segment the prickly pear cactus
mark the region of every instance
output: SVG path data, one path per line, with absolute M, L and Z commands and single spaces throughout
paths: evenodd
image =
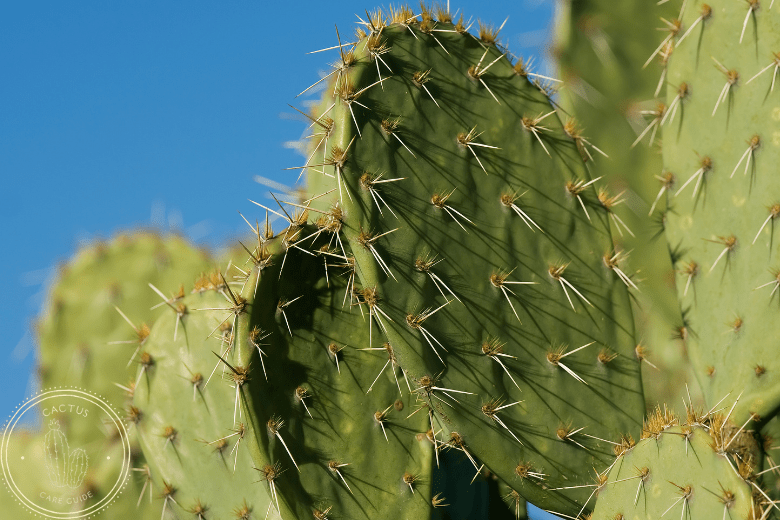
M 650 59 L 659 44 L 657 27 L 676 18 L 680 8 L 671 1 L 660 5 L 650 1 L 560 0 L 556 12 L 555 54 L 561 79 L 559 101 L 575 118 L 567 120 L 571 130 L 599 147 L 607 157 L 590 150 L 584 156 L 593 177 L 598 177 L 615 193 L 621 193 L 625 202 L 618 211 L 630 230 L 613 229 L 613 235 L 626 256 L 626 269 L 636 274 L 635 280 L 641 292 L 635 291 L 635 320 L 639 342 L 649 351 L 643 379 L 646 403 L 650 409 L 659 403 L 680 403 L 680 397 L 692 393 L 695 399 L 700 390 L 694 382 L 684 345 L 674 332 L 683 324 L 674 284 L 675 272 L 663 236 L 666 185 L 663 177 L 660 133 L 647 126 L 657 105 L 655 97 L 663 64 L 661 56 Z
M 774 341 L 780 331 L 776 317 L 779 277 L 775 218 L 780 214 L 780 183 L 775 173 L 780 154 L 780 89 L 774 84 L 780 63 L 776 54 L 780 48 L 780 13 L 767 2 L 714 0 L 707 4 L 688 2 L 680 18 L 683 29 L 669 36 L 674 48 L 668 61 L 666 96 L 668 114 L 663 121 L 663 146 L 664 168 L 676 178 L 675 188 L 667 195 L 671 208 L 667 220 L 667 235 L 671 247 L 679 253 L 677 284 L 679 299 L 688 319 L 686 337 L 691 360 L 710 406 L 727 396 L 741 397 L 733 415 L 735 422 L 747 420 L 753 414 L 769 418 L 780 404 L 780 378 L 774 377 L 780 369 Z
M 155 506 L 172 514 L 202 513 L 208 518 L 230 518 L 235 512 L 250 511 L 257 517 L 277 518 L 252 463 L 248 450 L 242 421 L 236 417 L 236 390 L 230 387 L 225 367 L 212 352 L 230 359 L 231 321 L 222 324 L 224 312 L 212 309 L 225 307 L 226 285 L 222 292 L 211 289 L 184 296 L 180 302 L 187 307 L 188 313 L 181 317 L 172 312 L 159 317 L 146 341 L 141 355 L 145 363 L 139 370 L 138 384 L 133 398 L 132 413 L 135 429 L 150 469 L 149 474 L 162 501 Z
M 150 232 L 139 232 L 132 234 L 121 234 L 106 242 L 98 242 L 79 251 L 75 258 L 60 269 L 60 276 L 48 298 L 48 307 L 37 325 L 39 344 L 39 368 L 42 386 L 75 385 L 100 393 L 118 408 L 125 408 L 126 391 L 116 385 L 128 386 L 136 372 L 136 363 L 127 363 L 148 333 L 148 328 L 156 318 L 169 310 L 149 284 L 159 289 L 174 306 L 181 289 L 180 280 L 194 280 L 200 273 L 212 271 L 214 266 L 208 256 L 178 236 L 162 237 Z
M 649 418 L 643 441 L 618 456 L 607 472 L 597 474 L 592 489 L 599 495 L 591 520 L 676 517 L 691 519 L 738 518 L 760 518 L 764 509 L 771 510 L 772 505 L 762 505 L 763 499 L 759 494 L 755 504 L 752 498 L 754 494 L 751 453 L 755 446 L 752 437 L 733 428 L 722 416 L 700 417 L 704 421 L 679 425 L 675 417 L 659 413 Z
M 369 351 L 369 322 L 358 308 L 341 308 L 346 289 L 352 289 L 333 267 L 326 277 L 324 261 L 289 246 L 317 229 L 293 225 L 271 244 L 254 252 L 254 266 L 241 291 L 235 291 L 234 302 L 244 302 L 250 312 L 237 315 L 234 358 L 221 362 L 239 392 L 240 413 L 247 425 L 247 443 L 263 487 L 283 519 L 323 518 L 342 515 L 353 518 L 436 518 L 435 508 L 448 503 L 444 496 L 433 494 L 434 447 L 427 414 L 417 406 L 415 396 L 400 391 L 407 385 L 398 368 L 392 350 L 379 343 Z
M 128 393 L 132 395 L 139 358 L 137 352 L 149 333 L 148 325 L 165 313 L 178 314 L 168 307 L 178 307 L 176 300 L 160 305 L 164 299 L 151 288 L 149 283 L 169 297 L 179 295 L 180 281 L 193 279 L 201 273 L 210 271 L 214 268 L 208 256 L 177 236 L 162 237 L 150 232 L 117 235 L 107 242 L 98 242 L 81 250 L 75 257 L 60 269 L 60 277 L 53 287 L 37 329 L 39 342 L 39 369 L 42 388 L 58 386 L 80 386 L 100 394 L 118 409 L 128 409 L 129 418 L 133 418 L 132 409 L 127 408 Z M 59 469 L 52 473 L 62 485 L 69 483 L 71 488 L 81 486 L 79 479 L 93 474 L 99 468 L 84 469 L 85 453 L 77 451 L 81 446 L 104 450 L 115 442 L 117 438 L 106 438 L 102 429 L 90 428 L 80 430 L 78 424 L 66 423 L 47 433 L 48 461 Z M 136 505 L 142 489 L 151 492 L 142 476 L 134 471 L 127 489 L 111 504 L 111 512 L 119 517 L 124 514 L 140 518 L 160 516 L 144 503 Z M 144 464 L 135 436 L 131 435 L 134 468 L 142 469 Z M 105 496 L 107 491 L 100 488 L 107 483 L 98 478 L 87 484 L 96 489 L 96 495 Z M 63 448 L 64 429 L 74 445 L 72 454 Z
M 475 37 L 443 9 L 418 15 L 402 9 L 369 14 L 354 46 L 342 46 L 320 106 L 311 117 L 315 132 L 308 167 L 309 204 L 318 215 L 323 232 L 332 232 L 334 253 L 362 286 L 361 292 L 346 294 L 350 304 L 360 307 L 374 331 L 365 348 L 388 344 L 432 424 L 436 447 L 458 449 L 481 461 L 506 484 L 539 506 L 570 514 L 580 511 L 590 493 L 571 486 L 587 483 L 592 466 L 606 462 L 621 432 L 639 430 L 644 405 L 626 280 L 616 259 L 609 227 L 617 199 L 596 190 L 580 156 L 577 141 L 565 133 L 545 90 L 530 82 L 521 66 L 515 66 L 496 43 L 498 30 L 482 25 Z M 395 383 L 386 374 L 384 384 Z

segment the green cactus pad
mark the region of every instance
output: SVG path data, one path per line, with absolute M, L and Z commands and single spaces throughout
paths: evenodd
M 260 478 L 285 519 L 309 519 L 317 511 L 353 518 L 427 518 L 434 514 L 434 502 L 449 503 L 447 498 L 433 494 L 432 471 L 435 463 L 433 445 L 426 433 L 430 422 L 424 410 L 413 414 L 417 407 L 414 396 L 401 394 L 399 387 L 407 389 L 402 374 L 378 340 L 375 351 L 367 351 L 370 324 L 357 308 L 342 308 L 346 282 L 333 267 L 326 279 L 323 261 L 293 248 L 267 256 L 280 247 L 281 237 L 260 255 L 266 260 L 254 269 L 241 294 L 251 306 L 251 328 L 248 314 L 239 316 L 236 340 L 236 369 L 251 368 L 242 387 L 243 414 L 247 419 L 249 447 Z M 312 227 L 285 230 L 283 237 L 312 231 Z M 259 350 L 263 351 L 262 365 Z
M 37 326 L 40 345 L 39 366 L 42 386 L 76 385 L 100 393 L 116 407 L 124 408 L 127 393 L 115 384 L 126 386 L 133 379 L 137 366 L 127 363 L 138 346 L 139 335 L 149 333 L 144 324 L 151 325 L 158 316 L 171 311 L 158 305 L 163 301 L 147 284 L 152 284 L 169 297 L 179 291 L 182 281 L 186 281 L 189 289 L 199 274 L 213 269 L 213 264 L 204 253 L 196 249 L 184 239 L 176 236 L 162 237 L 149 231 L 118 235 L 107 242 L 98 242 L 79 251 L 75 258 L 60 269 L 60 278 L 55 284 L 48 299 L 48 306 Z M 116 309 L 118 307 L 131 320 L 137 333 Z
M 328 139 L 315 138 L 308 176 L 309 195 L 318 211 L 338 209 L 343 255 L 354 255 L 357 277 L 363 287 L 376 288 L 376 298 L 364 302 L 364 312 L 374 320 L 374 333 L 391 343 L 413 389 L 434 412 L 439 444 L 451 443 L 482 460 L 504 482 L 540 506 L 570 514 L 578 511 L 589 494 L 579 489 L 551 492 L 547 490 L 586 481 L 591 467 L 612 457 L 608 444 L 582 434 L 614 441 L 621 431 L 637 431 L 644 406 L 627 288 L 603 257 L 613 253 L 609 223 L 616 200 L 605 195 L 599 199 L 573 139 L 566 136 L 546 94 L 520 74 L 492 42 L 497 34 L 483 27 L 479 39 L 447 21 L 435 21 L 425 12 L 420 22 L 383 24 L 377 15 L 351 51 L 341 50 L 341 65 L 314 116 Z
M 637 519 L 684 518 L 691 520 L 725 518 L 759 518 L 760 514 L 753 516 L 752 487 L 735 471 L 735 462 L 716 452 L 712 445 L 714 440 L 704 426 L 671 426 L 649 438 L 644 439 L 615 461 L 608 475 L 597 479 L 598 498 L 591 520 Z
M 780 182 L 775 174 L 780 155 L 780 88 L 771 86 L 779 64 L 774 53 L 780 51 L 780 15 L 766 3 L 717 0 L 706 6 L 689 2 L 681 24 L 691 33 L 675 47 L 668 65 L 666 99 L 671 110 L 663 130 L 664 168 L 674 174 L 677 179 L 668 217 L 667 234 L 671 248 L 682 252 L 677 268 L 678 295 L 687 317 L 686 340 L 692 363 L 710 406 L 729 394 L 732 400 L 742 395 L 733 415 L 736 422 L 745 421 L 752 412 L 768 419 L 780 406 L 780 368 L 775 339 L 780 331 L 778 319 L 778 239 L 775 218 L 780 211 Z
M 225 313 L 217 310 L 198 310 L 225 307 L 225 296 L 213 289 L 185 296 L 181 301 L 189 311 L 180 321 L 175 313 L 166 313 L 158 319 L 144 345 L 143 355 L 152 360 L 147 370 L 139 369 L 140 376 L 133 401 L 137 421 L 135 427 L 155 485 L 157 509 L 164 507 L 181 516 L 203 507 L 205 518 L 228 518 L 246 506 L 258 518 L 264 517 L 272 508 L 251 461 L 240 419 L 236 415 L 236 391 L 229 385 L 224 366 L 212 352 L 216 352 L 231 361 L 232 357 L 226 350 L 231 329 L 220 326 Z M 166 485 L 170 487 L 170 500 L 163 496 L 160 504 L 159 495 L 164 494 Z M 178 334 L 174 342 L 173 335 L 178 326 Z M 278 518 L 273 512 L 267 518 Z
M 666 210 L 666 189 L 661 179 L 662 163 L 658 131 L 651 143 L 652 129 L 645 131 L 652 116 L 643 115 L 643 111 L 655 110 L 657 102 L 652 99 L 659 83 L 660 59 L 655 58 L 643 69 L 644 64 L 659 45 L 657 27 L 665 25 L 659 18 L 673 21 L 680 8 L 673 1 L 658 5 L 654 2 L 636 1 L 616 2 L 608 0 L 563 0 L 556 12 L 556 39 L 554 47 L 562 82 L 560 102 L 575 118 L 569 119 L 570 132 L 580 136 L 581 149 L 594 177 L 599 177 L 616 193 L 624 192 L 625 203 L 620 214 L 634 236 L 623 229 L 613 235 L 627 256 L 626 265 L 629 274 L 636 273 L 635 280 L 641 292 L 635 292 L 635 320 L 639 342 L 650 351 L 643 380 L 646 403 L 650 409 L 658 403 L 680 403 L 680 396 L 688 395 L 685 383 L 695 381 L 684 349 L 672 333 L 682 322 L 674 281 L 675 273 L 663 236 L 663 214 Z M 696 384 L 689 386 L 695 398 L 699 392 Z M 588 142 L 598 147 L 608 158 L 588 146 Z
M 116 408 L 125 409 L 129 390 L 131 395 L 137 366 L 129 360 L 148 333 L 148 326 L 160 315 L 172 311 L 155 307 L 163 300 L 147 284 L 152 284 L 169 296 L 179 291 L 181 279 L 190 284 L 202 273 L 213 268 L 208 256 L 178 236 L 163 237 L 151 232 L 134 232 L 115 236 L 111 240 L 97 242 L 80 250 L 77 255 L 60 269 L 60 274 L 49 295 L 47 305 L 37 325 L 39 344 L 39 370 L 42 388 L 61 386 L 80 386 L 98 393 Z M 133 473 L 133 491 L 122 494 L 112 507 L 126 511 L 128 516 L 158 516 L 144 503 L 136 509 L 136 498 L 142 485 L 136 488 L 137 476 Z M 78 424 L 67 425 L 69 437 L 81 445 L 100 446 L 106 442 L 104 431 L 93 428 L 80 430 Z M 143 467 L 135 437 L 131 436 L 132 449 L 139 455 L 134 461 L 134 466 Z M 131 320 L 136 330 L 117 311 L 117 307 Z M 96 478 L 93 485 L 98 487 L 103 483 Z

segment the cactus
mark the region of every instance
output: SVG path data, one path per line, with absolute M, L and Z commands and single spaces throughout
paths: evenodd
M 681 252 L 677 266 L 678 296 L 688 319 L 686 341 L 695 371 L 710 407 L 727 395 L 741 396 L 733 414 L 736 422 L 744 421 L 753 414 L 767 418 L 774 414 L 780 404 L 780 387 L 774 373 L 779 370 L 773 346 L 766 341 L 779 333 L 773 296 L 777 285 L 773 219 L 779 184 L 772 172 L 778 158 L 777 123 L 780 113 L 772 83 L 776 57 L 772 54 L 780 48 L 780 17 L 758 2 L 713 1 L 706 5 L 689 4 L 680 18 L 688 36 L 679 35 L 668 63 L 666 99 L 669 112 L 664 123 L 663 167 L 676 177 L 676 189 L 670 194 L 666 228 L 670 246 Z
M 308 196 L 318 215 L 338 216 L 339 256 L 354 260 L 356 277 L 372 294 L 352 301 L 364 306 L 380 341 L 389 340 L 398 361 L 432 415 L 435 430 L 443 430 L 437 443 L 455 442 L 485 463 L 501 480 L 538 505 L 573 515 L 589 495 L 570 486 L 586 481 L 592 465 L 607 462 L 609 450 L 600 439 L 617 440 L 621 432 L 638 429 L 643 406 L 627 287 L 616 272 L 609 226 L 615 198 L 599 197 L 578 153 L 577 142 L 565 134 L 543 87 L 529 81 L 495 44 L 496 31 L 483 25 L 477 38 L 439 12 L 439 21 L 424 11 L 420 23 L 405 23 L 401 12 L 391 16 L 387 26 L 381 13 L 373 14 L 358 42 L 349 52 L 342 48 L 332 81 L 312 118 L 325 136 L 315 138 L 309 163 Z
M 671 1 L 658 6 L 655 2 L 633 1 L 616 2 L 597 0 L 580 1 L 562 0 L 556 13 L 556 35 L 554 50 L 562 83 L 559 101 L 572 116 L 569 122 L 572 129 L 598 145 L 607 157 L 591 150 L 585 157 L 593 177 L 600 177 L 613 191 L 624 193 L 625 209 L 622 216 L 632 233 L 621 230 L 613 235 L 619 248 L 628 253 L 627 268 L 636 273 L 641 290 L 634 293 L 636 304 L 634 308 L 638 339 L 650 353 L 643 380 L 647 408 L 664 403 L 679 405 L 683 396 L 690 392 L 698 398 L 698 385 L 684 383 L 695 381 L 682 344 L 673 332 L 683 325 L 674 285 L 675 273 L 669 253 L 665 247 L 658 201 L 664 194 L 659 132 L 651 142 L 652 127 L 648 132 L 642 111 L 655 110 L 657 102 L 651 99 L 659 85 L 660 60 L 650 60 L 646 67 L 642 67 L 659 44 L 656 26 L 663 23 L 659 18 L 673 21 L 680 7 Z
M 780 21 L 766 5 L 719 0 L 711 6 L 690 2 L 659 45 L 667 99 L 646 130 L 663 133 L 663 195 L 656 201 L 669 237 L 684 325 L 679 329 L 704 392 L 707 412 L 697 412 L 687 394 L 685 424 L 661 407 L 644 422 L 641 364 L 647 354 L 635 339 L 630 291 L 637 291 L 637 278 L 627 273 L 610 228 L 626 231 L 620 197 L 597 185 L 600 177 L 589 170 L 594 147 L 573 125 L 560 122 L 549 86 L 533 79 L 523 62 L 511 62 L 496 30 L 482 23 L 474 36 L 443 7 L 367 12 L 353 44 L 337 46 L 338 60 L 309 122 L 316 128 L 306 161 L 307 195 L 264 210 L 287 221 L 281 234 L 256 225 L 253 246 L 235 260 L 235 276 L 197 285 L 195 293 L 180 298 L 156 323 L 139 350 L 133 408 L 129 408 L 160 494 L 162 515 L 247 518 L 264 514 L 286 520 L 340 518 L 438 518 L 446 507 L 463 513 L 462 492 L 444 496 L 436 471 L 452 481 L 450 459 L 469 467 L 468 480 L 492 477 L 520 518 L 521 497 L 576 519 L 595 506 L 591 519 L 658 518 L 680 511 L 682 518 L 768 518 L 777 507 L 770 436 L 777 429 L 778 391 L 768 339 L 774 331 L 773 300 L 780 278 L 772 269 L 773 221 L 780 213 L 769 168 L 778 147 L 772 117 Z M 85 453 L 68 451 L 54 428 L 45 442 L 59 483 L 79 481 Z M 221 455 L 232 441 L 234 470 Z M 728 68 L 751 68 L 750 81 Z
M 137 232 L 130 234 L 119 234 L 110 240 L 97 242 L 80 250 L 74 258 L 60 268 L 60 279 L 54 284 L 37 327 L 40 348 L 38 366 L 42 387 L 79 386 L 100 394 L 116 408 L 125 409 L 128 391 L 132 395 L 136 366 L 127 362 L 149 332 L 148 325 L 167 310 L 155 308 L 162 300 L 148 285 L 152 284 L 166 294 L 179 290 L 179 282 L 213 269 L 211 258 L 177 236 L 162 237 L 152 232 Z M 46 434 L 47 465 L 52 482 L 74 489 L 87 485 L 95 488 L 96 495 L 104 496 L 109 490 L 101 488 L 112 482 L 110 474 L 116 469 L 116 463 L 88 467 L 87 448 L 103 451 L 116 442 L 116 438 L 106 438 L 103 430 L 94 427 L 82 429 L 76 424 L 59 424 Z M 134 477 L 123 494 L 115 500 L 112 509 L 143 518 L 159 518 L 150 508 L 135 506 L 146 481 Z M 144 464 L 137 441 L 131 436 L 134 467 L 141 469 Z M 84 447 L 69 451 L 61 426 L 65 428 L 73 444 Z M 132 320 L 133 328 L 124 318 Z
M 732 433 L 720 416 L 708 418 L 707 423 L 678 425 L 676 420 L 664 423 L 660 414 L 653 417 L 647 422 L 653 423 L 645 434 L 646 438 L 617 458 L 608 475 L 597 474 L 593 488 L 598 492 L 598 500 L 591 519 L 661 518 L 667 515 L 675 517 L 679 510 L 681 518 L 753 518 L 753 489 L 749 483 L 750 471 L 749 458 L 739 468 L 740 474 L 734 470 L 726 453 L 742 456 L 750 451 L 751 436 L 741 433 L 731 438 Z

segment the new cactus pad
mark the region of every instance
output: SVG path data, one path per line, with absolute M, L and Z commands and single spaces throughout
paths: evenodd
M 751 436 L 736 431 L 719 416 L 702 418 L 704 421 L 679 425 L 675 417 L 658 413 L 650 417 L 642 440 L 618 457 L 611 466 L 608 474 L 597 474 L 593 488 L 598 495 L 597 505 L 590 519 L 595 520 L 676 517 L 696 519 L 717 518 L 760 518 L 752 499 L 754 489 L 747 479 L 751 477 Z

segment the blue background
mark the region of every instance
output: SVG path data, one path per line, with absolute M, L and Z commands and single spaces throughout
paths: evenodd
M 58 264 L 73 254 L 80 243 L 138 226 L 178 230 L 197 242 L 217 248 L 246 230 L 236 210 L 252 217 L 263 217 L 247 199 L 263 200 L 269 191 L 294 184 L 297 174 L 281 170 L 304 162 L 293 144 L 302 136 L 304 122 L 286 103 L 305 108 L 306 100 L 294 96 L 319 78 L 336 56 L 332 53 L 305 55 L 310 51 L 336 44 L 334 23 L 349 40 L 357 17 L 375 4 L 350 1 L 331 2 L 199 1 L 43 1 L 0 2 L 0 197 L 2 297 L 0 301 L 0 412 L 8 413 L 37 387 L 33 375 L 35 345 L 32 323 L 41 308 Z M 509 16 L 500 38 L 516 55 L 535 56 L 542 73 L 550 73 L 545 55 L 551 32 L 554 2 L 541 0 L 452 2 L 452 9 L 498 26 Z M 536 509 L 531 518 L 552 518 Z

